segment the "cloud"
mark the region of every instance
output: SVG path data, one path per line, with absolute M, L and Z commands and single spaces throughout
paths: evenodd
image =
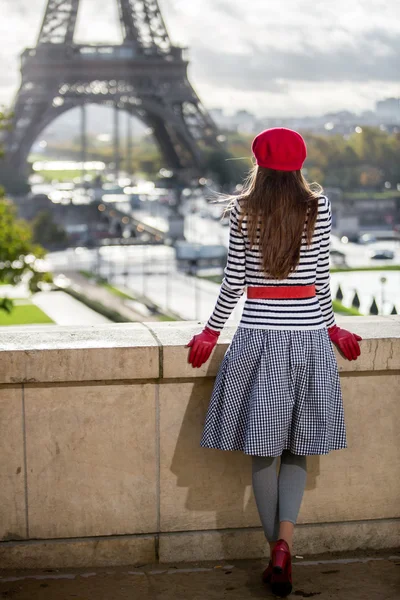
M 196 63 L 196 75 L 203 80 L 223 87 L 254 90 L 284 91 L 288 81 L 325 82 L 349 82 L 382 81 L 397 82 L 399 78 L 398 58 L 400 50 L 400 38 L 381 30 L 374 30 L 369 32 L 353 46 L 345 45 L 333 53 L 329 51 L 329 47 L 316 47 L 304 40 L 301 49 L 291 50 L 281 50 L 269 45 L 260 45 L 255 42 L 249 43 L 247 52 L 239 54 L 231 52 L 226 52 L 198 43 L 193 52 L 193 57 Z
M 307 96 L 324 96 L 328 103 L 327 90 L 338 107 L 351 108 L 359 97 L 361 107 L 370 108 L 375 100 L 387 90 L 392 90 L 399 80 L 397 63 L 400 49 L 400 23 L 397 3 L 389 0 L 337 0 L 333 3 L 310 0 L 232 0 L 158 0 L 172 41 L 189 47 L 191 60 L 190 71 L 191 80 L 208 105 L 218 102 L 223 106 L 233 105 L 256 110 L 258 106 L 284 107 L 290 113 L 307 104 Z M 11 101 L 11 89 L 16 91 L 19 79 L 19 54 L 25 46 L 35 45 L 47 0 L 1 0 L 7 7 L 0 21 L 0 100 Z M 118 18 L 116 0 L 82 0 L 77 30 L 77 41 L 96 40 L 118 41 Z
M 234 19 L 240 20 L 243 19 L 243 13 L 238 6 L 233 4 L 230 0 L 214 0 L 213 6 L 222 13 Z

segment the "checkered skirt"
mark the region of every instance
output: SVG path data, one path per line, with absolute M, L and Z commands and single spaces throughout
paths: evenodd
M 280 456 L 285 448 L 298 455 L 319 455 L 347 447 L 342 397 L 335 355 L 326 328 L 314 330 L 277 330 L 255 329 L 239 327 L 236 332 L 220 366 L 207 413 L 200 446 L 225 450 L 239 450 L 249 455 L 270 456 Z

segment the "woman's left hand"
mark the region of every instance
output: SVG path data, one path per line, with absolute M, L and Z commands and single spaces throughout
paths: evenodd
M 347 330 L 340 328 L 336 325 L 328 328 L 328 333 L 331 340 L 339 349 L 348 360 L 356 360 L 361 353 L 359 345 L 359 341 L 363 340 L 360 335 L 354 334 Z

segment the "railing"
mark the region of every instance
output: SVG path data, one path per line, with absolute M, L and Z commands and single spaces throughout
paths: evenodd
M 186 342 L 201 327 L 196 323 L 181 322 L 102 326 L 93 328 L 46 327 L 2 328 L 0 335 L 0 534 L 0 563 L 3 567 L 68 566 L 127 564 L 146 562 L 259 557 L 266 554 L 266 545 L 252 493 L 250 458 L 238 452 L 223 452 L 199 448 L 199 442 L 214 378 L 235 328 L 226 328 L 210 362 L 198 370 L 187 364 Z M 344 318 L 345 325 L 363 336 L 361 357 L 354 363 L 338 357 L 344 397 L 349 449 L 309 458 L 307 488 L 297 528 L 296 551 L 302 553 L 395 547 L 399 540 L 400 403 L 400 318 Z
M 36 59 L 45 59 L 50 62 L 53 60 L 59 61 L 62 57 L 92 59 L 130 59 L 157 58 L 171 62 L 179 62 L 188 60 L 187 49 L 178 47 L 172 47 L 169 52 L 158 52 L 156 48 L 146 48 L 138 52 L 133 45 L 80 45 L 42 44 L 34 48 L 29 48 L 24 51 L 21 56 L 23 66 L 28 61 Z

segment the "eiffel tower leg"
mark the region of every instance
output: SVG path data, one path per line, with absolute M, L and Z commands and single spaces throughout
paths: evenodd
M 156 139 L 160 148 L 167 167 L 177 171 L 182 167 L 181 147 L 173 144 L 170 134 L 163 119 L 153 116 L 149 119 Z
M 181 87 L 172 87 L 169 98 L 150 99 L 146 96 L 143 100 L 143 107 L 150 121 L 155 133 L 156 138 L 169 167 L 175 170 L 190 170 L 198 175 L 204 173 L 205 163 L 205 156 L 200 146 L 211 148 L 226 153 L 220 142 L 217 129 L 215 125 L 188 82 L 184 85 L 183 100 Z
M 82 106 L 84 99 L 74 99 L 66 98 L 61 105 L 54 105 L 52 99 L 58 96 L 58 87 L 31 102 L 23 93 L 19 95 L 15 110 L 13 122 L 5 142 L 5 165 L 13 179 L 26 181 L 29 172 L 27 160 L 31 147 L 42 131 L 59 116 L 70 109 Z M 82 143 L 81 152 L 81 159 L 87 150 L 86 136 L 83 136 L 83 132 L 86 128 L 86 114 L 84 118 L 82 107 L 81 136 Z
M 115 181 L 118 181 L 120 172 L 120 141 L 119 118 L 119 108 L 116 103 L 113 109 L 114 111 L 114 154 L 115 172 L 114 170 Z
M 57 109 L 50 106 L 47 98 L 41 96 L 32 100 L 29 95 L 20 92 L 17 102 L 14 108 L 14 114 L 10 128 L 4 142 L 4 146 L 5 156 L 2 162 L 2 169 L 5 173 L 4 180 L 4 184 L 10 189 L 17 189 L 26 184 L 29 173 L 29 166 L 27 162 L 27 158 L 30 150 L 35 140 L 43 129 L 56 117 L 58 113 Z
M 169 105 L 156 102 L 146 101 L 144 105 L 146 112 L 146 120 L 154 130 L 154 135 L 159 145 L 167 166 L 172 169 L 181 171 L 186 169 L 199 170 L 202 166 L 202 156 L 196 141 L 193 137 L 185 121 Z
M 133 174 L 132 158 L 133 148 L 133 144 L 132 119 L 131 115 L 127 111 L 127 125 L 126 130 L 127 134 L 126 149 L 126 169 L 128 176 Z
M 87 158 L 87 128 L 86 109 L 86 105 L 82 103 L 81 110 L 81 151 L 82 173 L 82 182 L 84 182 L 86 173 L 85 165 Z

